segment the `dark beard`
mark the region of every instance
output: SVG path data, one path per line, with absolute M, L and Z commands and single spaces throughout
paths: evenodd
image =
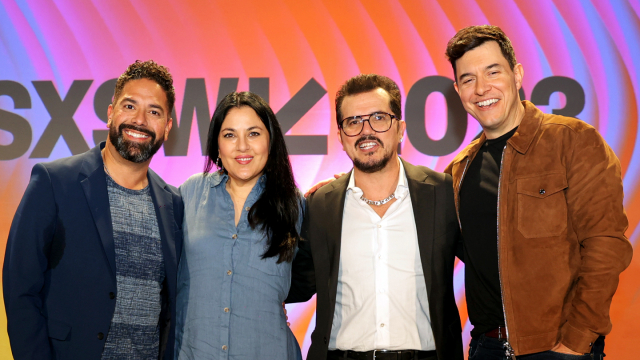
M 356 158 L 353 159 L 354 167 L 361 171 L 365 173 L 374 173 L 379 171 L 383 169 L 387 164 L 393 155 L 390 153 L 385 155 L 382 159 L 374 162 L 363 162 Z M 377 141 L 380 145 L 380 147 L 384 149 L 384 145 L 382 141 L 378 138 L 373 135 L 362 136 L 355 144 L 356 148 L 361 142 L 368 140 L 373 140 Z
M 122 123 L 117 129 L 112 126 L 109 131 L 109 137 L 110 141 L 121 156 L 126 160 L 136 163 L 143 163 L 150 159 L 159 149 L 163 143 L 163 136 L 156 143 L 156 134 L 150 130 L 132 125 Z M 125 140 L 123 136 L 123 131 L 126 129 L 131 129 L 146 134 L 150 136 L 150 142 L 142 144 Z

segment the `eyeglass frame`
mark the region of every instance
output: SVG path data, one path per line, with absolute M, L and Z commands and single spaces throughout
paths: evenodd
M 392 126 L 394 119 L 401 120 L 396 116 L 383 111 L 376 111 L 370 114 L 358 115 L 344 118 L 340 121 L 338 125 L 339 127 L 346 136 L 351 137 L 359 136 L 364 129 L 364 121 L 368 122 L 370 127 L 374 132 L 379 133 L 383 133 L 389 131 Z M 375 114 L 383 114 L 388 115 L 391 119 L 391 121 L 388 129 L 381 131 L 376 130 L 371 126 L 370 117 Z M 362 120 L 362 128 L 358 133 L 354 135 L 350 135 L 346 133 L 342 124 L 346 120 L 355 118 L 356 117 L 360 117 Z M 368 119 L 364 119 L 365 115 Z

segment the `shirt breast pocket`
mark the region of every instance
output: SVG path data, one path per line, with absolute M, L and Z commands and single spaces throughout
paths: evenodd
M 260 240 L 255 239 L 252 241 L 250 253 L 249 264 L 250 267 L 258 270 L 266 274 L 274 276 L 286 276 L 289 272 L 291 264 L 287 262 L 283 262 L 277 265 L 278 256 L 263 259 L 262 256 L 267 251 L 266 240 L 264 238 Z
M 567 182 L 565 174 L 546 174 L 541 176 L 517 179 L 517 212 L 518 230 L 527 238 L 533 238 L 552 237 L 561 235 L 566 230 L 567 224 L 567 205 L 564 191 L 567 187 Z

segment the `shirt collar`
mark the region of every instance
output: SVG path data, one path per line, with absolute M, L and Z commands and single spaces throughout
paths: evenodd
M 406 176 L 405 170 L 402 162 L 398 157 L 397 160 L 399 164 L 399 180 L 395 192 L 397 198 L 401 194 L 398 190 L 408 189 L 407 181 Z M 362 191 L 359 187 L 355 186 L 355 182 L 354 171 L 351 171 L 350 177 L 347 189 L 347 193 L 354 191 L 358 193 L 362 193 Z
M 225 173 L 221 171 L 217 171 L 209 174 L 209 179 L 211 187 L 214 188 L 220 185 L 225 185 L 228 180 L 229 176 Z M 262 174 L 254 187 L 257 190 L 263 190 L 265 185 L 266 179 L 266 175 Z

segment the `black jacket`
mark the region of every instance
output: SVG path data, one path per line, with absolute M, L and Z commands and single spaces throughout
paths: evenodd
M 453 273 L 455 257 L 459 239 L 459 228 L 454 206 L 452 182 L 451 177 L 424 167 L 413 166 L 403 160 L 415 219 L 420 253 L 428 295 L 431 323 L 439 360 L 463 360 L 461 325 L 453 290 Z M 311 337 L 312 343 L 307 356 L 308 360 L 326 359 L 335 306 L 339 267 L 343 211 L 349 176 L 343 176 L 309 196 L 302 229 L 302 240 L 299 245 L 299 251 L 293 263 L 291 288 L 286 302 L 297 302 L 308 301 L 317 291 L 316 328 Z

